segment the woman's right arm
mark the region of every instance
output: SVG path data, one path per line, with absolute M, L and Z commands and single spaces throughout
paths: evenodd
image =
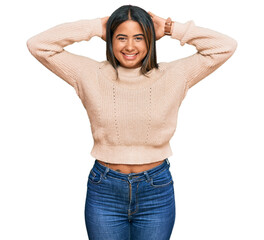
M 75 42 L 79 42 L 84 40 L 88 41 L 94 36 L 102 37 L 103 35 L 102 22 L 101 18 L 97 18 L 87 20 L 87 19 L 64 23 L 51 28 L 36 35 L 27 40 L 27 46 L 31 54 L 41 63 L 50 70 L 69 84 L 74 87 L 78 95 L 78 89 L 77 85 L 80 77 L 81 71 L 84 68 L 91 68 L 91 71 L 99 62 L 96 61 L 85 56 L 78 55 L 68 52 L 63 48 Z

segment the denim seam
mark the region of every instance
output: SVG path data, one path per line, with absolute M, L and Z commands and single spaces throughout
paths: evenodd
M 138 191 L 139 182 L 137 185 L 136 198 L 136 200 L 135 205 L 136 203 L 136 208 L 134 212 L 131 212 L 127 215 L 131 215 L 130 216 L 135 213 L 137 212 L 138 208 L 138 193 L 137 195 Z
M 94 177 L 95 178 L 97 174 L 91 170 L 93 176 L 91 180 L 88 176 L 88 181 L 89 181 L 94 184 L 100 184 L 102 180 L 103 176 L 102 178 L 102 174 L 100 171 L 100 177 L 99 181 L 95 182 L 97 181 L 94 181 Z
M 151 185 L 151 186 L 159 188 L 157 187 L 163 187 L 168 185 L 172 183 L 174 181 L 172 180 L 169 182 L 164 184 L 158 185 L 154 185 L 152 179 L 150 183 Z
M 96 176 L 96 174 L 91 168 L 91 172 L 94 177 Z

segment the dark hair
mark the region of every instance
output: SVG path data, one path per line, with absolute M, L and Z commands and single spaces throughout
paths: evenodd
M 142 61 L 141 72 L 145 75 L 149 71 L 154 68 L 158 68 L 156 53 L 156 38 L 154 25 L 152 20 L 149 14 L 143 9 L 139 7 L 131 5 L 123 5 L 114 11 L 109 18 L 107 22 L 106 29 L 106 41 L 107 47 L 106 51 L 107 59 L 115 69 L 117 74 L 118 79 L 118 73 L 117 68 L 120 63 L 115 57 L 113 51 L 112 42 L 112 38 L 115 31 L 120 24 L 128 20 L 132 20 L 138 22 L 142 28 L 148 52 L 145 57 Z

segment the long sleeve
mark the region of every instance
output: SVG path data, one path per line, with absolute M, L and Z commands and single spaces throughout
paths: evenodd
M 36 35 L 27 40 L 27 46 L 31 54 L 41 63 L 46 67 L 73 87 L 74 87 L 78 95 L 78 81 L 81 75 L 81 72 L 84 67 L 90 71 L 93 71 L 94 67 L 98 62 L 85 56 L 78 55 L 68 52 L 63 48 L 75 42 L 79 42 L 84 40 L 88 41 L 94 36 L 102 37 L 102 27 L 100 17 L 95 19 L 86 19 L 80 20 L 73 22 L 69 22 L 58 25 Z
M 218 68 L 232 56 L 235 51 L 237 47 L 237 41 L 230 37 L 221 33 L 211 30 L 207 28 L 200 27 L 195 25 L 193 20 L 184 23 L 174 22 L 171 38 L 176 39 L 180 41 L 180 45 L 182 46 L 186 43 L 192 45 L 196 47 L 197 51 L 196 53 L 190 56 L 170 62 L 169 65 L 172 72 L 177 75 L 179 68 L 183 73 L 183 77 L 185 82 L 185 86 L 183 94 L 183 99 L 187 92 L 187 90 L 210 74 Z

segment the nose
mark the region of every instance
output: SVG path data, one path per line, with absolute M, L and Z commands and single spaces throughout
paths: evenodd
M 134 49 L 134 44 L 133 39 L 129 39 L 127 42 L 125 49 L 128 51 L 133 51 Z

